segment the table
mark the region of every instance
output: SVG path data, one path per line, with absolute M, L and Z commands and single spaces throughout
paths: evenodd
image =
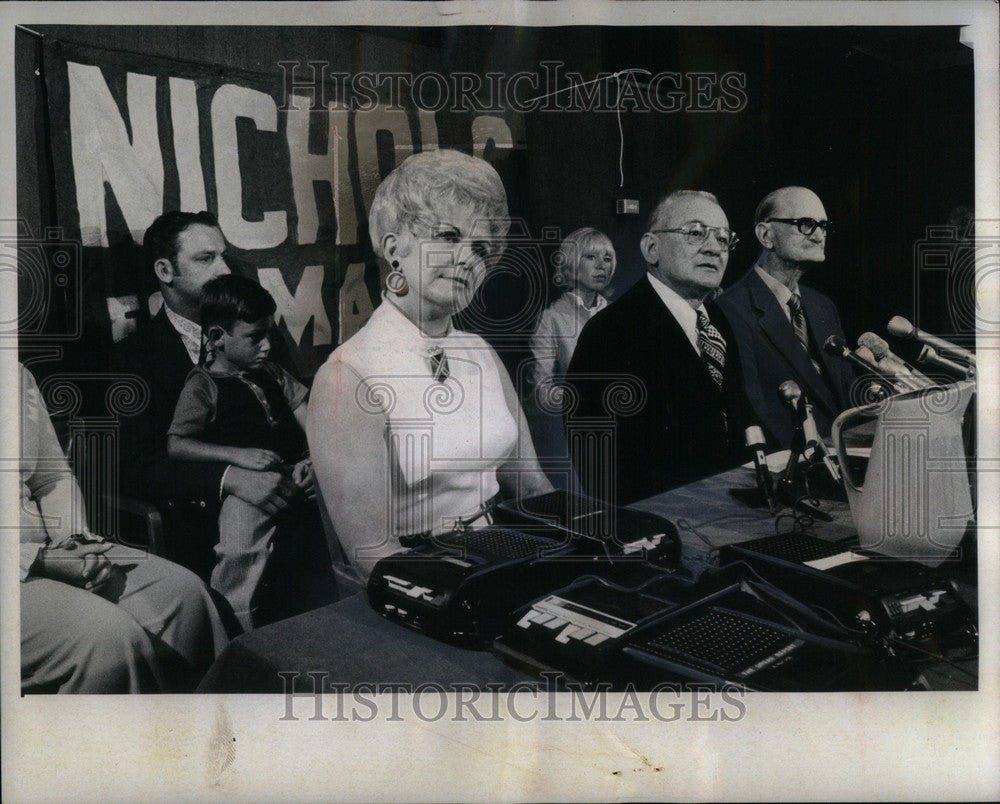
M 530 682 L 534 679 L 506 665 L 489 653 L 449 646 L 380 617 L 368 605 L 362 593 L 313 611 L 273 624 L 236 638 L 225 650 L 200 684 L 198 692 L 276 693 L 351 690 L 359 685 L 400 684 L 414 691 L 422 685 L 437 685 L 451 691 L 458 684 L 482 689 Z M 730 492 L 755 488 L 752 470 L 740 467 L 650 498 L 633 506 L 669 518 L 677 523 L 682 545 L 681 563 L 696 576 L 712 565 L 717 550 L 722 546 L 774 534 L 776 523 L 765 509 L 747 507 Z M 833 522 L 816 522 L 814 535 L 834 541 L 854 536 L 854 530 L 847 502 L 823 499 L 820 506 L 833 517 Z M 974 660 L 965 663 L 965 673 L 941 662 L 930 666 L 925 676 L 934 689 L 975 689 L 967 673 L 976 669 Z M 791 528 L 794 523 L 789 519 L 776 521 L 779 529 Z M 975 597 L 975 587 L 965 593 Z

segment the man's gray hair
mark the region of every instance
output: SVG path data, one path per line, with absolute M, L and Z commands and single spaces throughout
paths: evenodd
M 779 198 L 790 191 L 797 190 L 804 190 L 808 192 L 813 193 L 810 189 L 802 186 L 792 185 L 779 188 L 772 191 L 765 196 L 758 205 L 755 212 L 754 219 L 755 224 L 763 222 L 773 216 L 778 206 Z
M 647 231 L 653 231 L 666 216 L 667 209 L 675 203 L 685 198 L 694 197 L 702 198 L 710 201 L 721 207 L 719 200 L 713 193 L 701 190 L 675 190 L 660 198 L 650 214 L 647 224 Z

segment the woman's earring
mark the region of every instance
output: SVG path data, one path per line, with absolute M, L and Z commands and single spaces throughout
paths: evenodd
M 408 284 L 405 276 L 399 269 L 399 260 L 392 260 L 391 265 L 393 270 L 386 275 L 385 282 L 386 290 L 391 293 L 399 297 L 405 297 L 409 290 Z

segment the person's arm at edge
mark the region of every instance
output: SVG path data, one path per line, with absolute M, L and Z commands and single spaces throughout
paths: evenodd
M 119 422 L 119 434 L 122 488 L 126 493 L 150 500 L 194 500 L 217 501 L 228 464 L 222 462 L 200 463 L 184 463 L 171 459 L 167 453 L 166 431 L 160 432 L 154 408 L 154 400 L 150 399 L 140 411 L 121 416 Z M 155 387 L 147 373 L 152 370 L 140 356 L 145 345 L 137 333 L 118 344 L 112 351 L 111 366 L 113 371 L 137 376 L 150 389 Z
M 367 578 L 379 558 L 398 549 L 389 537 L 389 511 L 388 464 L 384 414 L 363 410 L 358 400 L 367 397 L 366 382 L 352 368 L 338 360 L 327 362 L 315 376 L 309 407 L 306 431 L 316 479 L 333 528 L 347 558 L 363 578 Z
M 526 418 L 516 391 L 502 362 L 491 347 L 486 347 L 499 375 L 505 401 L 517 427 L 517 442 L 513 453 L 507 461 L 499 466 L 497 472 L 502 494 L 507 497 L 532 496 L 552 491 L 553 487 L 539 466 L 538 460 Z

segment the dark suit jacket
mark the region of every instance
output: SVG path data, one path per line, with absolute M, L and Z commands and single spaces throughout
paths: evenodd
M 851 365 L 838 356 L 825 353 L 822 345 L 830 335 L 844 336 L 839 316 L 833 301 L 817 291 L 800 285 L 799 289 L 815 356 L 823 367 L 825 376 L 817 372 L 775 296 L 752 267 L 744 276 L 717 299 L 716 303 L 728 320 L 739 345 L 744 389 L 756 421 L 764 430 L 770 446 L 777 448 L 790 448 L 793 432 L 791 413 L 779 399 L 776 388 L 783 382 L 792 378 L 813 405 L 815 419 L 821 436 L 828 437 L 833 419 L 849 405 L 850 391 L 855 375 Z
M 157 315 L 115 346 L 112 352 L 111 366 L 114 371 L 137 375 L 145 382 L 149 397 L 147 404 L 135 415 L 122 417 L 120 421 L 120 444 L 121 486 L 125 493 L 153 502 L 162 510 L 169 539 L 170 557 L 200 572 L 210 569 L 213 562 L 212 547 L 218 539 L 217 522 L 221 478 L 226 465 L 221 463 L 180 462 L 168 458 L 166 450 L 166 436 L 184 382 L 193 365 L 180 336 L 162 308 Z
M 622 503 L 632 502 L 737 465 L 744 412 L 734 340 L 723 316 L 711 304 L 707 306 L 710 318 L 728 342 L 725 382 L 721 393 L 681 328 L 645 276 L 614 303 L 593 317 L 583 328 L 567 374 L 569 389 L 565 414 L 571 456 L 583 488 L 592 495 Z M 607 433 L 614 443 L 600 447 L 600 432 Z M 609 480 L 616 480 L 616 491 L 609 495 Z

